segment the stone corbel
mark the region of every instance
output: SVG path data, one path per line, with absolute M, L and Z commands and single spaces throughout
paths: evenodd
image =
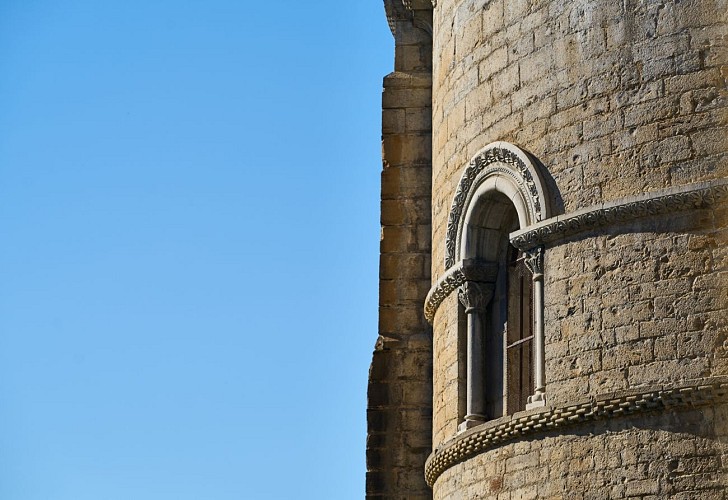
M 386 14 L 390 29 L 394 36 L 396 21 L 409 20 L 417 27 L 425 31 L 431 36 L 433 32 L 432 27 L 432 10 L 434 6 L 432 0 L 384 0 Z

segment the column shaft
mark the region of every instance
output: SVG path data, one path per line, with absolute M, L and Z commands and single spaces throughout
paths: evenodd
M 485 421 L 484 409 L 484 394 L 485 380 L 483 366 L 483 335 L 482 326 L 484 322 L 480 312 L 474 309 L 468 313 L 467 326 L 467 383 L 466 420 L 470 420 Z
M 545 391 L 545 358 L 544 347 L 543 296 L 544 291 L 543 282 L 543 275 L 540 275 L 538 279 L 534 276 L 534 344 L 534 378 L 535 394 L 543 394 Z
M 467 365 L 466 376 L 466 412 L 465 419 L 460 426 L 461 431 L 482 423 L 486 420 L 485 411 L 485 377 L 483 363 L 484 354 L 483 349 L 486 308 L 492 297 L 494 288 L 492 284 L 467 281 L 460 287 L 458 294 L 460 302 L 464 305 L 467 316 L 467 346 L 466 361 Z
M 545 393 L 545 359 L 544 346 L 545 342 L 544 323 L 544 293 L 543 256 L 544 252 L 543 247 L 538 247 L 527 252 L 525 263 L 531 271 L 533 275 L 534 329 L 533 352 L 534 394 L 529 396 L 526 408 L 527 410 L 545 405 L 546 398 Z

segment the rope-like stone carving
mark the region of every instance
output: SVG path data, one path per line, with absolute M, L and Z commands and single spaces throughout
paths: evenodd
M 728 399 L 728 379 L 715 377 L 698 381 L 692 384 L 668 389 L 660 388 L 637 391 L 625 391 L 620 394 L 612 394 L 570 404 L 556 408 L 548 407 L 519 413 L 484 424 L 460 435 L 433 452 L 428 459 L 425 466 L 425 477 L 427 484 L 431 487 L 443 472 L 454 465 L 483 452 L 519 438 L 605 418 L 614 418 L 646 412 L 672 410 L 688 407 L 699 407 Z
M 593 207 L 567 215 L 553 217 L 531 227 L 512 233 L 511 244 L 522 250 L 527 250 L 539 245 L 556 241 L 577 233 L 642 217 L 706 207 L 728 198 L 728 179 L 710 181 L 647 194 Z
M 457 241 L 459 228 L 476 180 L 480 180 L 492 175 L 506 175 L 513 179 L 521 191 L 528 204 L 535 223 L 542 220 L 545 202 L 541 199 L 537 185 L 540 179 L 535 179 L 529 167 L 524 160 L 525 154 L 513 145 L 501 142 L 490 145 L 475 156 L 468 165 L 462 175 L 450 210 L 446 233 L 446 241 L 445 268 L 448 269 L 455 264 L 457 248 Z
M 447 271 L 437 284 L 429 292 L 425 302 L 425 316 L 428 322 L 432 323 L 436 310 L 445 299 L 467 281 L 490 283 L 495 282 L 498 270 L 497 264 L 493 263 L 486 263 L 474 260 L 468 259 L 461 262 Z

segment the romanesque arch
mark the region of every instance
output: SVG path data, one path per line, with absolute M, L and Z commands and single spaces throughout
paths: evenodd
M 533 226 L 551 216 L 546 187 L 535 164 L 526 152 L 514 145 L 504 142 L 495 142 L 485 147 L 472 159 L 463 172 L 450 210 L 446 236 L 445 281 L 451 285 L 440 291 L 442 298 L 457 289 L 459 301 L 464 308 L 467 328 L 463 361 L 467 369 L 462 392 L 464 412 L 460 429 L 465 430 L 498 416 L 545 405 L 543 307 L 543 250 L 541 246 L 525 250 L 514 247 L 510 240 L 511 233 Z
M 518 213 L 520 230 L 551 217 L 550 202 L 546 195 L 547 191 L 546 186 L 535 164 L 526 152 L 511 143 L 499 141 L 488 145 L 475 155 L 463 172 L 449 213 L 446 237 L 445 269 L 449 269 L 464 256 L 462 247 L 463 239 L 469 236 L 463 229 L 470 224 L 474 224 L 473 209 L 477 205 L 476 201 L 492 192 L 502 193 L 511 200 Z

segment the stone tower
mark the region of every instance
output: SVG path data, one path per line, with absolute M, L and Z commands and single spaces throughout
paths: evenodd
M 728 29 L 727 0 L 385 0 L 387 17 L 395 39 L 394 72 L 384 78 L 379 331 L 370 372 L 368 403 L 367 497 L 397 499 L 728 498 L 728 160 Z

